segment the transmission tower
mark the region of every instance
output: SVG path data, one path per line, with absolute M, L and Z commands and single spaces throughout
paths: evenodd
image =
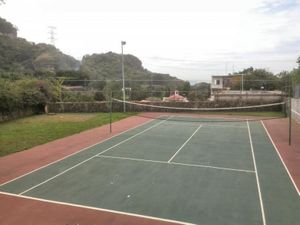
M 55 41 L 58 39 L 55 38 L 56 32 L 55 34 L 56 27 L 52 26 L 48 26 L 49 32 L 50 37 L 49 35 L 50 45 L 51 43 L 54 47 L 55 45 Z

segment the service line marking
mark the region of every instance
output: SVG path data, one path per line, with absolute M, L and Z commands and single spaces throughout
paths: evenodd
M 229 168 L 225 167 L 221 167 L 213 166 L 198 164 L 191 164 L 175 162 L 162 161 L 158 160 L 152 160 L 136 158 L 132 158 L 115 156 L 103 155 L 99 155 L 98 158 L 108 158 L 113 159 L 128 160 L 142 162 L 146 162 L 164 164 L 168 164 L 182 166 L 193 167 L 208 168 L 212 169 L 223 170 L 239 172 L 251 173 L 255 173 L 255 171 L 242 169 Z

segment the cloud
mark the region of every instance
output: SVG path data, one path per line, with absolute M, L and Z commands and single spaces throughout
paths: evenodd
M 264 1 L 261 6 L 256 9 L 264 13 L 269 13 L 271 14 L 284 12 L 296 10 L 299 6 L 300 2 L 299 0 L 267 0 L 269 1 Z
M 161 72 L 179 76 L 184 79 L 210 79 L 210 74 L 222 74 L 250 66 L 257 66 L 263 68 L 268 68 L 272 71 L 289 70 L 296 66 L 294 62 L 299 55 L 300 25 L 300 0 L 228 0 L 224 1 L 216 0 L 154 0 L 150 1 L 142 0 L 130 0 L 126 1 L 118 0 L 102 1 L 88 0 L 84 2 L 77 0 L 67 0 L 63 1 L 55 0 L 29 0 L 25 1 L 11 0 L 5 5 L 0 7 L 0 14 L 14 23 L 19 27 L 21 36 L 35 42 L 48 42 L 48 35 L 47 26 L 52 25 L 57 26 L 57 45 L 61 50 L 78 58 L 86 54 L 98 53 L 111 51 L 120 52 L 120 40 L 127 40 L 124 52 L 138 56 L 143 62 L 145 67 L 155 72 Z

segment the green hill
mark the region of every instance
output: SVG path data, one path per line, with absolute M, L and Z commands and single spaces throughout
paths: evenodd
M 12 37 L 10 38 L 15 38 L 17 35 L 17 28 L 12 24 L 4 19 L 0 17 L 0 35 L 4 35 Z
M 111 52 L 103 54 L 97 54 L 87 55 L 83 57 L 81 62 L 68 55 L 64 54 L 58 49 L 52 45 L 42 43 L 36 44 L 28 41 L 22 38 L 17 37 L 17 28 L 12 24 L 8 22 L 4 19 L 0 18 L 0 78 L 15 80 L 22 79 L 29 77 L 35 77 L 41 79 L 45 79 L 51 77 L 58 77 L 62 78 L 64 87 L 69 90 L 73 90 L 72 85 L 79 89 L 82 85 L 85 91 L 103 92 L 95 97 L 96 100 L 103 100 L 108 90 L 113 90 L 118 97 L 122 94 L 122 84 L 121 55 Z M 139 100 L 151 97 L 157 97 L 161 98 L 170 94 L 170 91 L 178 90 L 187 92 L 190 87 L 189 83 L 167 74 L 153 73 L 144 68 L 140 59 L 132 55 L 124 55 L 124 62 L 126 93 L 132 100 Z
M 20 75 L 25 74 L 33 74 L 42 72 L 45 73 L 54 73 L 61 70 L 73 70 L 79 67 L 79 62 L 72 57 L 62 53 L 60 50 L 51 45 L 45 44 L 37 44 L 29 42 L 22 38 L 17 38 L 17 30 L 12 24 L 1 18 L 0 19 L 0 71 L 1 77 L 5 77 L 7 73 L 12 74 L 12 73 Z
M 125 86 L 130 90 L 130 94 L 132 98 L 137 100 L 149 97 L 161 97 L 169 94 L 170 90 L 178 89 L 182 91 L 186 85 L 186 82 L 168 74 L 153 73 L 144 68 L 141 61 L 136 57 L 132 55 L 124 55 L 124 62 Z M 80 69 L 81 72 L 87 75 L 92 82 L 90 82 L 90 86 L 96 89 L 103 90 L 108 83 L 108 81 L 112 89 L 121 91 L 122 87 L 121 55 L 111 52 L 103 54 L 99 54 L 87 55 L 83 57 Z

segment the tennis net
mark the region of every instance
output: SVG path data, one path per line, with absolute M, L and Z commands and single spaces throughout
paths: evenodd
M 248 105 L 241 103 L 232 107 L 226 107 L 220 103 L 208 102 L 160 102 L 124 101 L 114 98 L 112 101 L 112 111 L 123 111 L 125 107 L 125 112 L 138 112 L 138 116 L 157 118 L 168 118 L 170 119 L 168 115 L 172 115 L 172 120 L 193 121 L 211 121 L 215 122 L 222 121 L 234 121 L 257 120 L 275 119 L 279 118 L 286 117 L 286 106 L 285 102 L 278 102 L 266 104 L 254 105 Z

